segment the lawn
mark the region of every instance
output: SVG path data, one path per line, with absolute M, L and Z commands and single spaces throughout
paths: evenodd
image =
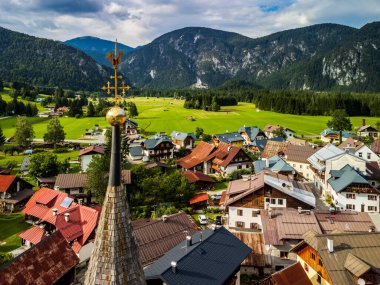
M 5 242 L 5 244 L 0 246 L 0 252 L 8 252 L 13 250 L 21 246 L 21 238 L 18 237 L 17 234 L 24 231 L 32 226 L 24 221 L 24 213 L 13 213 L 9 214 L 0 215 L 0 243 Z
M 296 135 L 315 136 L 319 134 L 322 130 L 326 128 L 326 122 L 332 118 L 325 116 L 303 116 L 284 114 L 266 111 L 256 111 L 255 105 L 250 103 L 239 103 L 238 106 L 222 107 L 221 112 L 216 112 L 188 109 L 183 108 L 184 100 L 176 100 L 172 98 L 147 98 L 138 97 L 130 99 L 137 104 L 139 116 L 133 119 L 139 123 L 139 126 L 149 134 L 153 134 L 162 131 L 170 134 L 173 130 L 189 132 L 194 132 L 196 127 L 202 127 L 207 134 L 215 134 L 227 132 L 234 132 L 244 125 L 249 126 L 257 126 L 263 129 L 266 124 L 279 124 L 296 131 Z M 61 123 L 64 127 L 67 139 L 80 139 L 84 134 L 86 129 L 92 129 L 96 123 L 102 128 L 108 125 L 104 117 L 88 118 L 82 118 L 78 119 L 65 117 L 60 119 Z M 33 124 L 36 138 L 42 138 L 46 130 L 48 119 L 44 118 L 30 118 Z M 6 137 L 11 137 L 14 133 L 15 118 L 9 118 L 0 120 L 0 124 Z M 361 125 L 362 117 L 351 117 L 352 126 L 357 126 Z M 380 118 L 366 117 L 367 124 L 374 125 Z
M 18 97 L 17 100 L 24 103 L 25 105 L 29 103 L 32 104 L 36 104 L 38 111 L 40 112 L 45 110 L 45 108 L 41 106 L 41 104 L 37 102 L 33 102 L 25 100 L 20 97 Z M 13 100 L 13 99 L 9 94 L 9 89 L 5 89 L 5 91 L 1 92 L 0 93 L 1 98 L 6 102 L 9 102 Z M 38 97 L 43 97 L 42 95 L 38 95 Z

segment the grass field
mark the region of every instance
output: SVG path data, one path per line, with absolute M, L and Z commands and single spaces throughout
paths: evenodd
M 130 100 L 135 101 L 140 115 L 134 119 L 138 122 L 140 127 L 150 134 L 163 131 L 169 134 L 174 130 L 190 132 L 194 132 L 196 127 L 202 127 L 207 134 L 214 134 L 237 131 L 242 126 L 257 126 L 262 128 L 267 124 L 277 124 L 285 126 L 296 131 L 296 135 L 315 136 L 319 134 L 322 130 L 326 128 L 326 124 L 330 117 L 324 116 L 303 116 L 284 114 L 266 111 L 257 112 L 254 104 L 246 103 L 239 103 L 238 106 L 228 107 L 222 107 L 221 112 L 211 112 L 200 110 L 187 109 L 183 108 L 184 100 L 175 100 L 171 98 L 134 98 Z M 101 117 L 95 118 L 61 118 L 61 123 L 64 127 L 67 139 L 80 139 L 87 129 L 93 128 L 95 124 L 99 124 L 100 128 L 107 126 L 105 118 Z M 48 119 L 44 118 L 31 118 L 34 128 L 36 138 L 42 138 L 46 130 Z M 15 118 L 0 119 L 0 126 L 3 130 L 5 136 L 10 138 L 14 133 Z M 357 126 L 361 125 L 362 117 L 351 117 L 352 126 Z M 366 117 L 367 124 L 374 125 L 380 118 Z M 191 116 L 195 120 L 188 120 Z
M 18 237 L 18 233 L 22 232 L 31 227 L 31 225 L 25 222 L 23 213 L 15 213 L 9 214 L 0 215 L 0 241 L 1 243 L 5 242 L 6 243 L 0 246 L 0 252 L 8 252 L 13 250 L 21 246 L 21 238 Z
M 6 165 L 9 161 L 15 162 L 20 165 L 26 155 L 22 154 L 10 156 L 12 155 L 6 155 L 5 156 L 3 152 L 0 152 L 0 165 Z M 68 158 L 70 160 L 74 160 L 78 159 L 79 150 L 75 150 L 73 151 L 72 151 L 64 153 L 56 153 L 58 161 L 62 161 L 61 162 Z

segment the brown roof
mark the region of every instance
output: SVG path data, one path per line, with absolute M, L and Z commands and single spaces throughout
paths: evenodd
M 296 145 L 303 146 L 308 145 L 307 141 L 305 140 L 293 137 L 289 137 L 291 138 L 288 138 L 288 141 L 290 145 Z
M 179 159 L 176 163 L 183 168 L 184 168 L 188 169 L 198 165 L 204 161 L 209 154 L 213 151 L 214 151 L 215 147 L 213 144 L 211 144 L 201 141 L 194 149 L 190 154 L 184 157 Z
M 80 150 L 79 155 L 79 156 L 93 154 L 104 154 L 104 148 L 100 146 L 90 146 Z
M 55 183 L 56 179 L 55 175 L 54 177 L 43 177 L 39 178 L 39 177 L 36 178 L 38 182 L 43 183 Z
M 367 130 L 372 131 L 373 131 L 377 132 L 378 130 L 370 125 L 363 125 L 365 126 L 360 126 L 357 130 L 357 132 L 363 132 Z
M 162 256 L 169 250 L 186 239 L 186 235 L 193 235 L 201 229 L 195 224 L 195 221 L 185 213 L 181 212 L 173 215 L 168 216 L 165 222 L 161 219 L 155 220 L 140 220 L 132 221 L 132 225 L 134 229 L 134 233 L 140 250 L 140 256 L 143 267 L 149 264 Z
M 380 139 L 376 139 L 372 144 L 371 146 L 371 150 L 377 154 L 380 154 Z
M 18 192 L 14 195 L 7 199 L 3 199 L 4 202 L 11 204 L 16 204 L 20 202 L 25 200 L 30 197 L 35 193 L 35 191 L 31 189 L 25 189 Z
M 219 205 L 223 206 L 224 204 L 225 206 L 226 194 L 227 191 L 223 191 L 221 194 L 221 198 L 219 202 Z
M 287 146 L 286 155 L 286 161 L 289 161 L 303 163 L 308 163 L 307 158 L 311 156 L 313 154 L 319 149 L 315 148 L 314 148 L 308 145 L 303 146 L 299 145 L 294 145 L 290 144 Z
M 54 186 L 57 187 L 58 186 L 60 190 L 61 189 L 80 188 L 84 188 L 87 180 L 87 174 L 85 173 L 71 173 L 67 174 L 58 174 L 56 181 Z
M 359 259 L 364 263 L 370 265 L 373 271 L 377 271 L 380 266 L 380 233 L 371 233 L 367 232 L 355 233 L 340 233 L 320 234 L 310 231 L 304 235 L 304 240 L 294 247 L 291 251 L 297 252 L 306 245 L 308 245 L 315 249 L 321 259 L 329 277 L 333 284 L 357 284 L 357 282 L 350 271 L 354 266 L 350 263 L 355 262 Z M 333 240 L 333 253 L 330 253 L 327 248 L 327 239 Z M 355 258 L 351 258 L 352 254 Z
M 263 234 L 259 233 L 232 232 L 234 235 L 252 249 L 252 251 L 242 263 L 243 266 L 245 266 L 270 267 L 270 260 L 266 259 L 269 257 L 266 257 L 265 250 Z
M 79 259 L 75 252 L 72 249 L 60 232 L 56 232 L 54 235 L 45 238 L 39 243 L 0 268 L 1 284 L 6 285 L 16 285 L 20 284 L 27 285 L 37 284 L 46 285 L 54 284 L 56 282 L 71 269 L 79 263 Z
M 308 277 L 306 273 L 299 262 L 296 263 L 280 271 L 276 272 L 271 276 L 271 280 L 273 285 L 311 285 L 313 284 Z
M 296 209 L 288 208 L 277 208 L 272 210 L 272 218 L 269 218 L 268 211 L 262 209 L 261 214 L 265 244 L 270 245 L 283 245 L 286 240 L 303 240 L 303 234 L 309 230 L 313 230 L 321 234 L 321 231 L 316 218 L 313 212 L 309 214 L 303 213 L 300 215 Z
M 335 230 L 338 230 L 342 232 L 368 232 L 370 228 L 375 227 L 368 213 L 362 212 L 339 212 L 333 215 L 326 211 L 327 212 L 315 212 L 315 216 L 320 226 L 323 233 L 330 233 Z
M 352 147 L 356 150 L 360 149 L 364 144 L 364 143 L 357 140 L 355 140 L 352 138 L 348 138 L 338 146 L 338 148 L 343 149 L 347 147 Z
M 380 178 L 380 171 L 379 164 L 375 161 L 367 161 L 366 164 L 366 171 L 369 176 L 369 179 L 374 180 L 376 180 Z
M 214 183 L 215 181 L 212 177 L 199 171 L 192 171 L 188 170 L 183 173 L 184 177 L 185 176 L 189 183 L 194 183 L 200 181 Z
M 273 132 L 277 130 L 280 126 L 278 125 L 267 125 L 264 127 L 264 131 L 267 132 Z
M 220 166 L 225 167 L 229 165 L 233 159 L 242 149 L 239 147 L 234 146 L 221 142 L 218 146 L 216 151 L 210 154 L 205 160 L 206 161 L 213 160 L 213 164 L 214 163 Z
M 288 142 L 269 141 L 269 139 L 262 153 L 261 154 L 261 158 L 269 158 L 286 152 L 288 144 Z

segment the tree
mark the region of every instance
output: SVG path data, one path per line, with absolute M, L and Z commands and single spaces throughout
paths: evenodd
M 4 86 L 3 83 L 2 79 L 0 79 L 0 91 L 3 91 Z
M 100 204 L 102 204 L 105 196 L 108 183 L 108 177 L 110 162 L 110 156 L 106 154 L 101 157 L 93 156 L 93 157 L 88 167 L 87 172 L 87 178 L 85 188 L 86 193 L 91 193 L 93 197 L 95 197 L 96 201 Z
M 195 134 L 196 137 L 199 138 L 201 137 L 199 136 L 202 136 L 204 132 L 204 129 L 199 127 L 196 127 Z
M 31 156 L 29 167 L 29 174 L 30 174 L 35 177 L 49 177 L 56 176 L 58 173 L 66 171 L 62 168 L 67 166 L 66 163 L 62 164 L 59 162 L 56 155 L 50 152 L 46 152 L 42 153 L 38 153 Z
M 207 142 L 211 141 L 212 140 L 212 136 L 208 134 L 203 134 L 201 140 Z
M 58 118 L 54 118 L 50 120 L 48 125 L 47 126 L 47 133 L 44 134 L 44 141 L 53 143 L 55 148 L 57 143 L 62 142 L 64 141 L 65 137 L 65 133 L 63 127 L 60 123 L 59 119 Z
M 6 140 L 5 135 L 4 137 L 2 129 L 0 126 L 0 146 L 4 145 L 4 144 Z
M 135 103 L 131 102 L 128 102 L 127 104 L 127 108 L 129 116 L 130 117 L 132 118 L 138 116 L 138 111 L 136 106 Z
M 95 115 L 95 109 L 93 103 L 90 101 L 88 105 L 87 112 L 87 117 L 94 117 Z
M 212 98 L 212 102 L 211 107 L 212 111 L 217 112 L 220 110 L 220 104 L 219 106 L 217 100 L 216 96 L 213 96 Z
M 339 131 L 339 143 L 343 142 L 342 141 L 342 131 L 351 131 L 352 127 L 352 124 L 349 118 L 347 118 L 347 115 L 344 109 L 336 109 L 332 114 L 332 120 L 328 121 L 327 124 L 328 127 L 334 130 Z
M 33 128 L 31 124 L 27 119 L 27 118 L 23 116 L 19 116 L 17 117 L 16 126 L 16 130 L 14 136 L 15 141 L 20 147 L 24 148 L 30 145 L 34 137 L 34 132 Z
M 125 163 L 127 161 L 127 157 L 129 153 L 129 139 L 128 135 L 124 132 L 122 132 L 121 137 L 121 149 L 122 163 Z

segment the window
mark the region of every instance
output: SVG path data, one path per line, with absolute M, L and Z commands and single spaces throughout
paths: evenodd
M 296 167 L 296 164 L 293 164 L 293 167 Z
M 353 204 L 346 204 L 346 209 L 349 210 L 355 210 L 355 205 Z
M 355 194 L 351 193 L 346 193 L 346 198 L 349 199 L 355 199 Z
M 300 168 L 301 170 L 303 166 L 301 165 L 303 164 L 300 164 Z
M 376 184 L 375 180 L 374 182 L 373 180 L 371 183 L 372 186 L 375 186 Z
M 288 259 L 288 255 L 289 253 L 285 251 L 280 251 L 280 258 L 284 259 Z
M 367 153 L 367 159 L 371 159 L 371 153 Z
M 377 206 L 368 206 L 368 211 L 377 211 Z
M 236 227 L 240 228 L 244 228 L 245 224 L 244 222 L 237 221 L 236 223 Z
M 258 211 L 254 211 L 256 210 L 252 211 L 252 217 L 257 217 L 258 215 Z
M 283 199 L 278 199 L 277 201 L 278 205 L 283 205 Z
M 361 159 L 362 157 L 362 152 L 359 152 L 358 155 Z
M 377 195 L 368 195 L 368 200 L 375 201 L 377 201 Z
M 322 260 L 320 258 L 318 261 L 318 265 L 321 266 L 323 266 Z
M 321 276 L 319 275 L 317 275 L 317 281 L 320 285 L 321 283 Z
M 249 165 L 246 165 L 246 168 L 249 168 Z
M 238 164 L 237 169 L 242 169 L 242 167 L 243 166 L 239 165 Z
M 310 258 L 314 260 L 316 259 L 316 257 L 314 253 L 312 251 L 310 254 Z
M 273 199 L 271 199 L 271 204 L 276 204 L 276 199 L 271 198 Z
M 259 228 L 259 227 L 258 223 L 250 223 L 250 229 L 253 229 L 258 230 Z
M 270 198 L 265 198 L 265 203 L 270 203 Z
M 239 209 L 237 211 L 237 215 L 240 216 L 244 215 L 243 214 L 243 210 Z

